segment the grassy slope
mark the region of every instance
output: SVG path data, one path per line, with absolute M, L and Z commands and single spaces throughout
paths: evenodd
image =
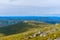
M 20 23 L 14 25 L 12 25 L 8 27 L 3 28 L 1 30 L 3 30 L 1 33 L 4 33 L 5 35 L 8 35 L 8 36 L 3 36 L 3 37 L 0 37 L 0 40 L 46 40 L 48 39 L 51 38 L 53 40 L 56 38 L 60 37 L 60 30 L 59 29 L 60 27 L 59 23 L 58 25 L 46 24 L 46 23 L 27 22 L 26 24 L 25 22 L 20 22 Z M 50 32 L 48 32 L 48 34 L 47 33 L 45 37 L 42 36 L 42 37 L 38 35 L 38 36 L 35 37 L 32 37 L 32 38 L 26 38 L 32 35 L 32 34 L 34 34 L 35 32 L 42 31 L 42 32 L 47 32 L 47 31 L 50 31 Z M 7 30 L 9 30 L 7 31 Z M 4 30 L 5 30 L 5 31 Z M 7 33 L 6 33 L 7 32 Z
M 43 27 L 42 25 L 46 26 L 45 25 L 44 23 L 31 22 L 30 21 L 28 22 L 20 22 L 16 24 L 4 27 L 1 27 L 0 29 L 0 33 L 7 35 L 9 35 L 17 33 L 21 33 L 26 31 L 32 28 L 36 28 Z M 47 24 L 46 23 L 46 25 L 47 25 Z M 38 26 L 39 25 L 41 26 Z
M 18 33 L 23 32 L 29 29 L 29 28 L 33 28 L 32 27 L 32 25 L 28 25 L 27 23 L 19 22 L 19 23 L 12 25 L 0 28 L 0 33 L 2 33 L 6 35 L 8 35 Z M 2 30 L 2 31 L 1 32 L 1 30 Z M 30 26 L 31 26 L 31 27 L 30 27 Z

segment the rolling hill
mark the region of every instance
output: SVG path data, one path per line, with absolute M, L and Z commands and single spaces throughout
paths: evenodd
M 2 33 L 6 35 L 8 35 L 18 33 L 26 31 L 33 28 L 37 28 L 42 27 L 48 25 L 45 23 L 41 23 L 34 21 L 21 21 L 16 24 L 11 25 L 3 27 L 0 27 L 0 33 Z M 41 24 L 41 25 L 40 26 L 40 24 Z M 2 30 L 2 31 L 1 32 L 1 30 Z
M 58 40 L 60 37 L 60 24 L 50 24 L 42 22 L 36 21 L 21 21 L 16 24 L 12 25 L 11 25 L 4 27 L 0 27 L 0 31 L 1 37 L 0 35 L 0 40 L 53 40 L 57 39 Z

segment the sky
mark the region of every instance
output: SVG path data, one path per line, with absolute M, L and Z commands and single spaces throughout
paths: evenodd
M 50 15 L 55 16 L 60 16 L 60 0 L 0 0 L 0 16 L 42 16 L 40 15 L 45 16 L 52 16 Z

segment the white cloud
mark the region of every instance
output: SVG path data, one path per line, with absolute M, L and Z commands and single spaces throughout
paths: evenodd
M 58 9 L 59 10 L 54 10 L 50 12 L 49 13 L 49 14 L 56 15 L 60 15 L 60 10 Z
M 59 6 L 60 4 L 60 0 L 18 0 L 11 2 L 11 4 L 16 5 L 22 5 L 33 6 L 39 6 L 43 7 L 54 6 Z
M 38 6 L 42 7 L 55 6 L 59 6 L 60 2 L 60 0 L 15 0 L 14 2 L 14 0 L 8 3 L 12 5 L 25 6 Z
M 54 6 L 59 6 L 60 4 L 60 0 L 0 0 L 0 4 L 10 4 L 8 5 L 12 4 L 10 5 L 15 5 L 22 6 L 20 5 L 25 6 L 39 6 L 43 7 Z
M 57 14 L 60 15 L 60 7 L 59 6 L 60 6 L 60 0 L 0 0 L 0 15 L 57 15 Z M 23 6 L 22 8 L 21 6 Z M 57 7 L 55 8 L 55 7 Z M 14 13 L 12 14 L 12 13 Z M 15 14 L 14 14 L 15 13 Z

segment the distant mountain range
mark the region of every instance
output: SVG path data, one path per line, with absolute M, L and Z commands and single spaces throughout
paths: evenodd
M 35 21 L 39 21 L 49 23 L 53 24 L 58 23 L 60 23 L 60 17 L 55 17 L 51 16 L 53 17 L 47 16 L 48 17 L 36 16 L 16 16 L 14 17 L 0 17 L 0 27 L 10 25 L 17 23 L 21 21 L 23 21 L 27 20 L 28 22 L 28 20 Z

